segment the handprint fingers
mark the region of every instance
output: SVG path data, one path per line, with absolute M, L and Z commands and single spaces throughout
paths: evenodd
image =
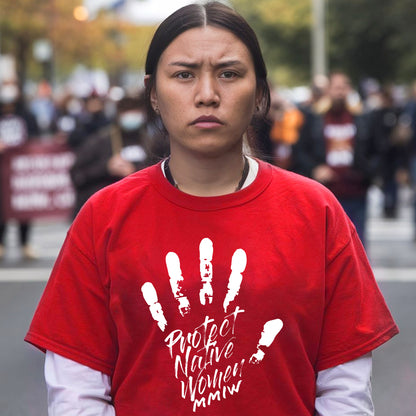
M 201 281 L 203 285 L 200 291 L 200 304 L 205 305 L 207 300 L 210 305 L 213 299 L 213 291 L 211 283 L 213 278 L 212 265 L 211 261 L 213 257 L 213 245 L 212 241 L 208 238 L 204 238 L 200 243 L 199 247 L 200 259 L 200 271 Z
M 147 282 L 143 284 L 141 289 L 143 297 L 146 302 L 149 306 L 149 309 L 153 318 L 157 323 L 162 332 L 164 331 L 167 325 L 167 322 L 164 316 L 162 308 L 158 300 L 157 293 L 154 287 L 151 282 Z
M 247 263 L 247 257 L 245 251 L 241 249 L 237 249 L 234 253 L 232 257 L 231 268 L 231 273 L 229 278 L 229 282 L 227 288 L 228 289 L 223 305 L 225 313 L 229 305 L 235 298 L 238 294 L 240 289 L 243 277 L 242 273 L 243 273 L 246 267 Z
M 212 286 L 213 276 L 213 268 L 212 264 L 213 254 L 213 243 L 208 237 L 201 240 L 199 247 L 200 277 L 202 286 L 199 292 L 199 297 L 201 305 L 212 304 L 214 295 Z M 178 310 L 182 317 L 190 313 L 191 308 L 190 303 L 187 297 L 183 292 L 183 284 L 184 280 L 178 255 L 174 252 L 168 252 L 165 258 L 165 261 L 172 293 L 178 304 Z M 223 302 L 224 311 L 226 312 L 231 302 L 235 300 L 239 293 L 243 278 L 243 274 L 247 264 L 247 257 L 244 249 L 237 249 L 232 256 L 231 265 L 231 272 L 229 278 L 227 289 L 228 289 Z M 167 323 L 164 317 L 162 307 L 158 301 L 156 290 L 149 281 L 142 286 L 142 292 L 146 302 L 149 306 L 153 319 L 157 322 L 159 327 L 164 331 Z
M 182 288 L 181 284 L 184 280 L 180 266 L 180 262 L 179 258 L 176 253 L 170 252 L 166 255 L 166 259 L 165 259 L 169 277 L 170 277 L 170 283 L 173 295 L 179 304 L 178 308 L 181 315 L 184 316 L 190 312 L 190 306 L 189 302 L 187 298 L 182 292 Z
M 276 337 L 283 327 L 283 322 L 279 319 L 275 319 L 273 320 L 267 321 L 264 325 L 257 347 L 257 351 L 251 357 L 249 361 L 252 364 L 259 364 L 263 359 L 265 355 L 264 349 L 268 348 L 272 344 Z

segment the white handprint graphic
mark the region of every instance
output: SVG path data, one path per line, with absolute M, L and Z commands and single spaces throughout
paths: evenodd
M 205 237 L 200 243 L 199 249 L 200 257 L 200 270 L 201 280 L 203 285 L 200 291 L 200 303 L 205 306 L 207 299 L 209 304 L 213 303 L 212 302 L 213 296 L 213 291 L 211 283 L 212 281 L 212 263 L 211 263 L 213 256 L 213 244 L 211 240 Z
M 186 296 L 181 293 L 182 289 L 181 282 L 184 280 L 180 266 L 180 262 L 179 258 L 175 252 L 169 252 L 166 256 L 166 264 L 168 272 L 170 279 L 170 283 L 173 295 L 179 304 L 178 308 L 181 315 L 184 316 L 190 312 L 190 305 L 188 300 Z
M 149 309 L 153 318 L 158 324 L 159 328 L 164 332 L 167 322 L 164 316 L 162 308 L 158 300 L 157 293 L 154 287 L 150 282 L 146 282 L 141 288 L 142 294 L 146 302 L 149 306 Z
M 234 253 L 232 257 L 231 268 L 231 273 L 229 278 L 229 282 L 227 288 L 228 289 L 223 305 L 225 313 L 229 305 L 235 298 L 238 295 L 243 278 L 242 274 L 246 268 L 247 262 L 247 257 L 245 251 L 241 249 L 237 249 Z
M 273 343 L 283 326 L 283 322 L 279 319 L 273 319 L 265 322 L 257 344 L 257 350 L 249 357 L 241 359 L 229 364 L 233 358 L 236 339 L 236 326 L 240 316 L 246 311 L 235 305 L 233 312 L 229 310 L 231 305 L 238 298 L 244 278 L 243 274 L 247 265 L 247 256 L 245 251 L 239 247 L 232 255 L 227 288 L 223 303 L 224 315 L 222 322 L 217 322 L 208 316 L 190 333 L 185 333 L 180 329 L 172 330 L 166 337 L 164 341 L 174 362 L 175 377 L 180 381 L 182 398 L 188 398 L 193 404 L 193 411 L 202 406 L 207 407 L 215 400 L 222 400 L 238 392 L 242 381 L 244 366 L 247 360 L 251 364 L 260 364 L 265 356 L 265 351 Z M 214 247 L 212 241 L 208 238 L 203 238 L 199 245 L 200 279 L 199 301 L 202 306 L 212 304 L 214 296 L 212 283 L 214 278 L 212 261 L 214 256 Z M 173 298 L 177 301 L 179 314 L 183 317 L 192 313 L 190 302 L 183 292 L 182 285 L 186 277 L 182 275 L 180 260 L 177 254 L 173 252 L 168 252 L 165 258 L 166 267 Z M 147 282 L 142 285 L 141 290 L 143 298 L 149 307 L 150 314 L 163 333 L 169 325 L 165 317 L 162 306 L 159 302 L 156 290 L 151 282 Z M 219 371 L 215 366 L 221 362 L 227 364 L 225 370 Z
M 249 362 L 252 364 L 258 364 L 264 359 L 265 353 L 262 348 L 267 348 L 271 345 L 278 334 L 281 330 L 283 326 L 283 322 L 279 319 L 275 319 L 269 321 L 264 324 L 263 330 L 257 346 L 257 352 L 252 355 Z

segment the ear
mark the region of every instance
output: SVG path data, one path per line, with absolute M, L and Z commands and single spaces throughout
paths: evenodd
M 154 82 L 152 78 L 152 75 L 145 75 L 144 79 L 145 89 L 150 88 L 150 100 L 152 107 L 155 112 L 157 112 L 158 106 L 157 96 L 156 93 L 154 86 Z
M 260 87 L 258 86 L 257 86 L 255 94 L 254 111 L 254 113 L 258 113 L 260 108 L 262 97 L 262 92 Z

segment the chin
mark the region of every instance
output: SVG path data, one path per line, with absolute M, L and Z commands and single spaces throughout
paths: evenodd
M 193 149 L 198 155 L 212 158 L 221 157 L 225 155 L 225 154 L 229 154 L 242 153 L 242 141 L 240 140 L 236 142 L 230 143 L 225 143 L 217 140 L 207 141 L 203 143 L 199 143 L 199 145 Z

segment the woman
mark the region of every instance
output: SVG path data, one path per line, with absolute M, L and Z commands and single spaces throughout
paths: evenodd
M 242 17 L 219 3 L 185 6 L 163 22 L 157 31 L 148 51 L 145 80 L 151 111 L 163 121 L 171 146 L 170 158 L 99 192 L 88 201 L 72 226 L 25 340 L 47 351 L 46 368 L 50 414 L 144 415 L 302 415 L 357 414 L 372 413 L 369 383 L 372 350 L 399 332 L 377 287 L 356 232 L 332 195 L 317 183 L 243 155 L 243 137 L 254 114 L 268 111 L 269 95 L 264 64 L 255 35 Z

